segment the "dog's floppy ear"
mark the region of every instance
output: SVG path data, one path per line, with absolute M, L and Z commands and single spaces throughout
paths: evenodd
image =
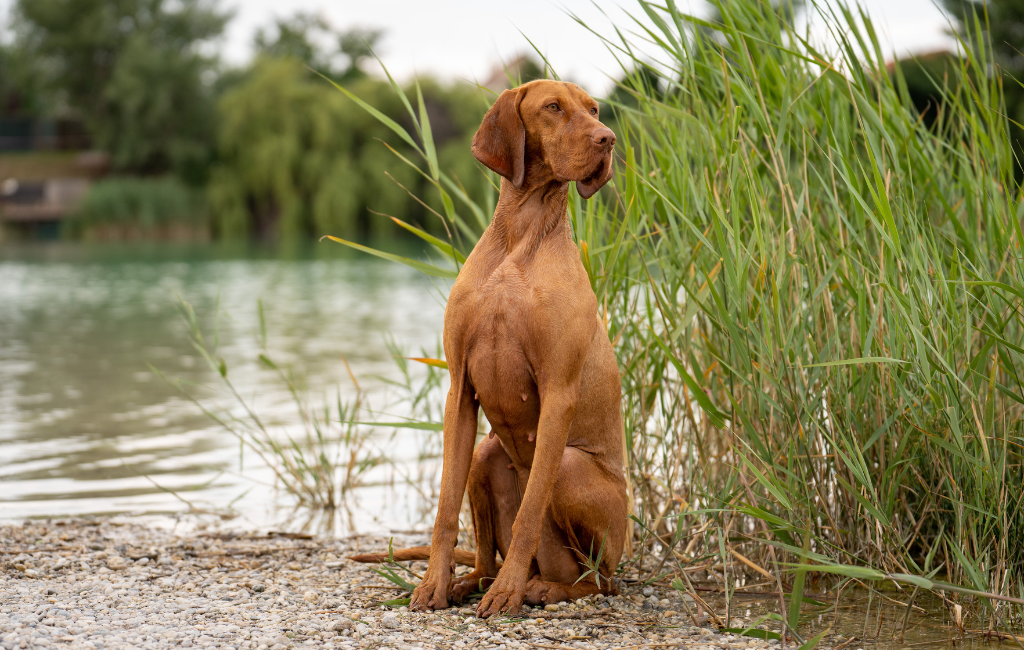
M 486 114 L 472 141 L 472 152 L 476 159 L 493 171 L 508 179 L 516 189 L 521 188 L 525 173 L 525 128 L 520 115 L 520 105 L 525 92 L 521 88 L 504 91 Z
M 588 179 L 576 182 L 576 190 L 583 199 L 589 199 L 609 181 L 613 175 L 613 156 L 609 153 L 597 173 L 592 177 Z

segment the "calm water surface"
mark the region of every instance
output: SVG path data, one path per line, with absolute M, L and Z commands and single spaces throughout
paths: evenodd
M 964 650 L 1018 646 L 1010 639 L 1003 642 L 985 640 L 983 633 L 987 628 L 987 621 L 978 618 L 976 611 L 965 615 L 963 634 L 954 623 L 950 611 L 939 596 L 928 592 L 919 592 L 914 599 L 914 607 L 908 616 L 903 605 L 911 600 L 912 588 L 902 591 L 887 585 L 878 585 L 884 592 L 873 592 L 858 586 L 844 588 L 840 599 L 836 603 L 835 584 L 826 585 L 822 582 L 814 586 L 819 605 L 807 603 L 802 607 L 800 631 L 807 639 L 827 629 L 831 634 L 843 636 L 832 644 L 853 650 L 906 650 L 912 648 L 959 648 Z M 732 596 L 730 626 L 742 628 L 780 609 L 777 595 L 753 597 L 750 593 Z M 726 610 L 725 599 L 718 594 L 710 594 L 706 600 L 720 613 Z M 799 644 L 788 646 L 795 649 Z
M 344 355 L 373 408 L 395 408 L 389 381 L 401 378 L 386 342 L 388 335 L 408 353 L 436 355 L 442 326 L 444 286 L 414 271 L 364 255 L 350 255 L 338 245 L 325 243 L 287 251 L 193 245 L 5 245 L 0 255 L 0 519 L 122 513 L 168 514 L 187 508 L 172 490 L 200 509 L 236 509 L 240 526 L 281 525 L 293 502 L 273 489 L 273 476 L 250 455 L 240 457 L 238 441 L 214 423 L 149 368 L 199 384 L 194 391 L 206 405 L 225 405 L 224 393 L 210 390 L 217 378 L 189 343 L 177 296 L 194 305 L 208 342 L 219 332 L 219 349 L 240 392 L 272 423 L 298 432 L 299 416 L 280 380 L 257 364 L 258 298 L 264 302 L 269 346 L 275 360 L 291 365 L 309 388 L 312 402 L 354 398 L 355 390 L 342 361 Z M 426 511 L 419 491 L 401 487 L 421 446 L 422 431 L 384 432 L 372 443 L 396 462 L 367 475 L 373 486 L 354 491 L 348 527 L 370 530 L 422 527 Z M 384 415 L 368 413 L 366 419 L 388 418 Z

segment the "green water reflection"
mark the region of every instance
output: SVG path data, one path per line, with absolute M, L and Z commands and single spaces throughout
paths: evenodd
M 220 508 L 252 487 L 235 474 L 239 469 L 238 444 L 148 369 L 147 362 L 172 375 L 201 384 L 215 378 L 188 343 L 186 325 L 178 314 L 177 295 L 193 303 L 208 334 L 218 325 L 221 350 L 242 393 L 255 399 L 262 413 L 285 424 L 297 419 L 283 386 L 256 368 L 257 297 L 265 301 L 270 346 L 279 360 L 294 364 L 315 394 L 352 391 L 341 358 L 343 354 L 369 393 L 381 393 L 396 370 L 383 338 L 389 333 L 409 350 L 436 349 L 443 317 L 442 286 L 406 268 L 364 256 L 349 254 L 337 244 L 312 244 L 285 249 L 233 246 L 156 244 L 91 245 L 63 244 L 0 246 L 0 517 L 9 518 L 139 512 L 173 512 L 182 509 L 179 501 L 141 476 L 148 475 L 164 486 Z M 389 511 L 379 496 L 368 496 L 367 508 L 379 522 L 403 528 L 411 516 L 397 498 Z M 270 494 L 258 488 L 235 505 L 252 521 L 263 523 Z M 258 468 L 244 471 L 269 480 Z
M 813 596 L 821 605 L 805 604 L 801 609 L 799 632 L 806 640 L 825 630 L 829 630 L 827 646 L 855 650 L 902 650 L 912 648 L 976 648 L 1017 647 L 1016 642 L 1008 638 L 986 637 L 988 609 L 979 611 L 970 606 L 961 611 L 962 630 L 954 622 L 954 603 L 957 599 L 945 600 L 938 594 L 919 592 L 914 596 L 911 611 L 907 615 L 907 604 L 911 602 L 912 588 L 903 591 L 893 588 L 891 584 L 876 585 L 881 591 L 871 591 L 859 585 L 844 585 L 837 598 L 837 584 L 828 584 L 823 580 L 815 583 Z M 781 610 L 778 594 L 735 593 L 729 604 L 729 627 L 741 629 L 753 624 L 770 612 L 776 614 Z M 719 585 L 708 585 L 703 597 L 724 621 L 727 604 Z M 997 629 L 1020 633 L 1016 620 L 1006 620 L 1008 610 L 1000 608 L 1003 617 Z M 768 629 L 778 629 L 778 624 L 771 623 Z M 799 642 L 787 647 L 800 647 Z

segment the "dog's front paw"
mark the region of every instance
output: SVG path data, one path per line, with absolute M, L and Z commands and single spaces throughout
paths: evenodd
M 526 591 L 526 576 L 510 576 L 500 571 L 498 576 L 493 585 L 488 590 L 476 610 L 477 616 L 481 618 L 486 618 L 495 614 L 502 613 L 509 615 L 515 615 L 519 613 Z
M 443 609 L 449 607 L 449 594 L 451 582 L 451 573 L 440 577 L 435 573 L 428 570 L 423 579 L 413 592 L 409 606 L 411 611 L 423 611 Z

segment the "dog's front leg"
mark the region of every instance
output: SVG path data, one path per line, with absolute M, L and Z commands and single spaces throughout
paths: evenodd
M 432 536 L 429 563 L 423 579 L 413 592 L 409 608 L 416 611 L 443 609 L 449 606 L 448 598 L 453 574 L 453 550 L 457 541 L 459 528 L 458 518 L 466 486 L 476 440 L 478 404 L 465 376 L 464 369 L 457 374 L 452 372 L 452 385 L 447 398 L 444 417 L 443 464 L 438 509 Z
M 551 500 L 553 488 L 559 472 L 571 422 L 575 412 L 579 389 L 578 376 L 575 382 L 548 391 L 542 398 L 542 407 L 538 427 L 536 450 L 525 492 L 512 528 L 512 538 L 504 564 L 476 610 L 479 617 L 487 617 L 500 612 L 514 615 L 518 613 L 524 599 L 529 570 L 539 544 L 543 521 Z

